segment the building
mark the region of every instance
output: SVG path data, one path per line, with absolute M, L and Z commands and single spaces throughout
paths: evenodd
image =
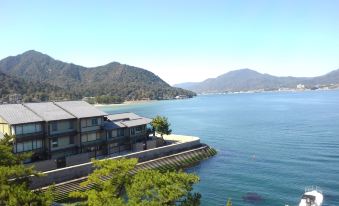
M 49 159 L 50 158 L 56 158 L 61 156 L 70 155 L 78 153 L 78 145 L 77 130 L 76 126 L 77 122 L 77 118 L 67 112 L 55 104 L 51 102 L 46 102 L 44 103 L 28 103 L 23 105 L 25 106 L 39 116 L 44 120 L 44 130 L 45 142 L 44 147 Z
M 95 152 L 95 156 L 101 155 L 106 153 L 103 146 L 105 138 L 104 132 L 102 128 L 104 117 L 108 115 L 100 110 L 99 110 L 88 103 L 83 101 L 63 101 L 54 103 L 77 118 L 77 127 L 79 148 L 81 153 L 86 152 Z
M 21 103 L 22 99 L 22 95 L 21 94 L 13 93 L 15 94 L 10 94 L 8 97 L 9 104 L 10 103 Z
M 295 87 L 299 90 L 304 90 L 305 89 L 305 85 L 301 84 L 299 84 Z
M 151 123 L 151 119 L 139 116 L 133 113 L 123 113 L 121 114 L 108 115 L 104 125 L 104 129 L 106 134 L 107 148 L 107 153 L 110 154 L 128 150 L 139 151 L 146 149 L 146 143 L 148 135 L 147 128 L 147 124 Z
M 16 137 L 13 146 L 13 152 L 16 153 L 31 151 L 33 155 L 32 159 L 44 159 L 44 147 L 45 143 L 44 132 L 44 120 L 32 111 L 28 109 L 22 104 L 7 104 L 5 105 L 0 105 L 0 132 L 4 134 L 13 135 Z
M 83 101 L 65 101 L 61 102 L 50 102 L 0 105 L 0 135 L 8 134 L 16 136 L 13 142 L 13 152 L 17 153 L 29 151 L 34 152 L 31 161 L 49 159 L 61 159 L 71 155 L 75 155 L 81 153 L 90 153 L 94 156 L 106 155 L 129 150 L 143 150 L 148 136 L 146 126 L 151 120 L 132 113 L 128 113 L 109 115 L 102 111 Z

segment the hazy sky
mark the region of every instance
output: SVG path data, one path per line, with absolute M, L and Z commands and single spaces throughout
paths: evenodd
M 314 76 L 326 73 L 339 67 L 339 0 L 307 0 L 303 1 L 293 0 L 251 0 L 245 1 L 239 0 L 227 1 L 207 0 L 203 1 L 195 0 L 137 0 L 103 1 L 66 0 L 62 1 L 34 0 L 0 0 L 0 59 L 32 49 L 45 53 L 57 59 L 85 66 L 99 66 L 114 61 L 144 68 L 153 72 L 171 84 L 189 81 L 200 81 L 210 77 L 214 77 L 232 70 L 243 68 L 250 68 L 260 72 L 283 76 Z

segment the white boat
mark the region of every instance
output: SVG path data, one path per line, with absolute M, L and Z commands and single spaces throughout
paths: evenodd
M 305 188 L 305 192 L 301 198 L 299 205 L 300 206 L 322 206 L 323 202 L 323 196 L 322 191 L 319 187 L 315 186 L 316 187 L 313 186 Z

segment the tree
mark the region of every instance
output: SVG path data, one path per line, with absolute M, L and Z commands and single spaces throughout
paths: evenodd
M 226 206 L 232 206 L 232 202 L 230 197 L 227 202 Z
M 31 153 L 25 153 L 18 155 L 12 153 L 12 142 L 15 138 L 13 136 L 5 135 L 3 139 L 0 140 L 0 205 L 16 206 L 19 205 L 25 206 L 46 205 L 52 205 L 52 194 L 50 189 L 45 193 L 36 193 L 30 190 L 29 185 L 29 176 L 33 175 L 37 176 L 41 175 L 31 167 L 26 167 L 22 162 L 30 157 Z
M 164 205 L 171 206 L 181 202 L 180 200 L 187 197 L 192 189 L 193 184 L 199 181 L 199 177 L 193 174 L 188 174 L 180 171 L 178 172 L 168 172 L 162 173 L 157 170 L 146 170 L 136 171 L 135 167 L 137 163 L 137 159 L 121 159 L 117 160 L 110 160 L 94 161 L 95 170 L 84 183 L 81 183 L 81 190 L 71 193 L 69 197 L 85 199 L 86 201 L 79 204 L 91 206 L 97 205 L 136 206 L 162 206 Z M 84 190 L 86 186 L 92 186 L 90 189 Z
M 187 197 L 181 202 L 180 206 L 200 206 L 201 193 L 200 195 L 200 193 L 196 193 L 192 194 L 193 193 L 188 193 Z
M 171 124 L 169 123 L 167 118 L 162 116 L 156 116 L 156 117 L 152 119 L 151 126 L 152 126 L 154 131 L 160 134 L 163 140 L 164 140 L 163 137 L 164 134 L 168 135 L 171 134 L 172 130 L 171 131 L 170 126 Z
M 141 205 L 145 206 L 152 205 L 175 205 L 176 201 L 180 200 L 181 198 L 186 196 L 192 189 L 193 184 L 199 181 L 199 178 L 195 175 L 190 174 L 182 172 L 172 172 L 168 171 L 163 173 L 157 170 L 143 170 L 135 174 L 131 183 L 127 187 L 127 194 L 129 198 L 129 202 L 133 205 Z
M 96 168 L 93 173 L 89 175 L 88 179 L 84 182 L 80 184 L 80 187 L 84 188 L 90 185 L 94 185 L 95 186 L 87 190 L 81 191 L 77 191 L 70 193 L 70 197 L 75 198 L 87 199 L 87 202 L 81 204 L 84 205 L 94 206 L 99 205 L 123 205 L 123 200 L 121 197 L 126 186 L 130 181 L 132 176 L 131 172 L 135 167 L 137 163 L 137 159 L 120 159 L 118 160 L 94 160 L 93 163 L 94 167 Z M 110 177 L 110 179 L 106 181 L 105 177 Z

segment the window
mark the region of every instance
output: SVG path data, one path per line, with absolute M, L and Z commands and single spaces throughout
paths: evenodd
M 57 131 L 58 130 L 57 123 L 58 122 L 52 122 L 51 125 L 52 131 Z
M 74 144 L 74 136 L 71 136 L 69 142 L 69 144 Z
M 37 132 L 41 132 L 42 130 L 41 124 L 39 123 L 32 123 L 34 124 L 30 124 L 16 125 L 15 128 L 15 132 L 14 130 L 15 135 L 29 134 Z
M 143 130 L 143 126 L 140 126 L 136 127 L 136 133 L 141 133 Z
M 33 149 L 33 146 L 32 141 L 28 141 L 23 143 L 24 145 L 24 151 L 29 151 Z
M 82 135 L 81 138 L 81 142 L 87 142 L 87 135 Z
M 15 134 L 18 135 L 22 134 L 23 130 L 23 129 L 22 125 L 19 125 L 15 126 Z
M 87 120 L 83 119 L 81 121 L 81 127 L 83 128 L 87 126 L 86 121 Z
M 119 137 L 124 136 L 124 129 L 118 129 L 117 132 L 117 136 Z
M 92 121 L 92 126 L 97 126 L 98 124 L 98 119 L 97 118 L 93 118 Z
M 16 150 L 13 151 L 18 152 L 31 151 L 37 149 L 42 148 L 42 140 L 32 140 L 30 141 L 26 141 L 21 143 L 17 143 L 16 146 Z
M 58 138 L 54 138 L 56 139 L 52 139 L 52 146 L 53 148 L 58 147 Z
M 37 140 L 36 144 L 37 142 L 36 146 L 37 150 L 38 148 L 42 148 L 42 140 Z
M 112 130 L 111 135 L 111 137 L 117 137 L 118 135 L 117 134 L 117 130 Z
M 23 134 L 28 134 L 36 132 L 36 129 L 35 124 L 25 124 L 27 125 L 23 125 Z
M 17 150 L 16 148 L 16 152 L 20 152 L 24 151 L 23 143 L 17 143 L 16 146 Z
M 70 137 L 68 136 L 66 137 L 59 137 L 58 140 L 58 147 L 68 146 L 70 143 Z
M 36 127 L 36 132 L 41 132 L 42 130 L 41 124 L 37 124 L 35 125 Z
M 135 135 L 135 128 L 130 128 L 130 133 L 131 135 Z
M 81 122 L 81 127 L 83 128 L 85 127 L 98 126 L 100 123 L 101 122 L 100 119 L 96 118 L 88 118 L 86 119 L 82 119 Z
M 73 126 L 73 122 L 71 121 L 67 122 L 69 123 L 69 129 L 73 129 L 74 127 Z
M 42 140 L 33 140 L 33 149 L 38 149 L 42 147 Z
M 87 134 L 87 141 L 92 141 L 96 140 L 96 133 L 90 133 L 92 134 Z
M 81 137 L 81 142 L 87 142 L 94 141 L 100 139 L 100 134 L 99 132 L 97 133 L 93 133 L 83 134 Z

